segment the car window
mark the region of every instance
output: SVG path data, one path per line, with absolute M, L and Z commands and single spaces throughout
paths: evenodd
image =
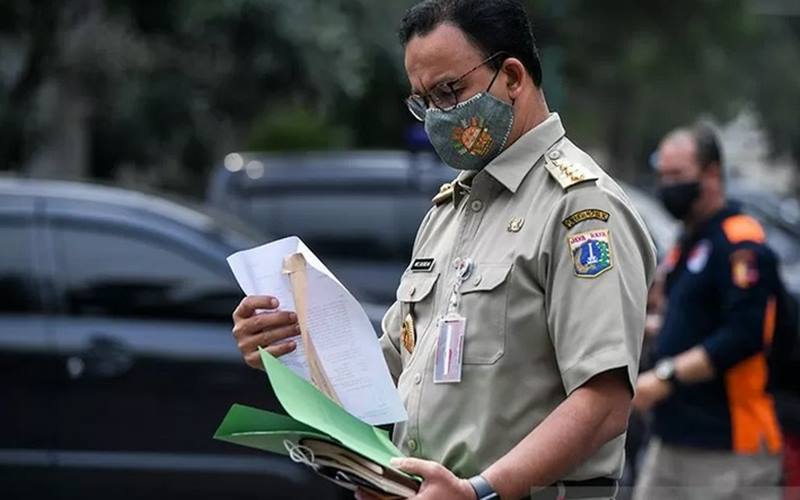
M 63 303 L 69 314 L 80 316 L 111 316 L 119 318 L 162 319 L 173 320 L 205 320 L 230 322 L 231 313 L 242 296 L 222 258 L 216 262 L 164 237 L 136 230 L 106 227 L 85 227 L 62 224 L 53 229 L 58 252 L 59 271 L 63 281 Z
M 33 269 L 33 231 L 30 222 L 19 218 L 0 218 L 0 246 L 0 312 L 9 313 L 25 313 L 38 312 L 41 308 L 41 302 L 36 286 Z

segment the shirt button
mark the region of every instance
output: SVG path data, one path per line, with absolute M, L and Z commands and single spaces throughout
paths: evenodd
M 408 442 L 408 446 L 411 451 L 413 451 L 417 449 L 417 443 L 414 439 L 410 439 Z
M 549 152 L 548 157 L 552 160 L 558 160 L 561 156 L 561 155 L 560 151 L 556 150 L 554 150 Z
M 473 211 L 478 212 L 482 210 L 483 206 L 483 202 L 480 200 L 475 200 L 471 202 L 471 207 Z
M 483 278 L 479 275 L 474 278 L 473 283 L 474 285 L 478 285 L 481 283 L 482 279 Z
M 421 383 L 422 378 L 420 374 L 418 373 L 414 375 L 414 383 L 417 385 Z
M 411 288 L 409 289 L 409 293 L 412 297 L 414 295 L 416 291 L 416 287 L 415 286 L 411 286 Z

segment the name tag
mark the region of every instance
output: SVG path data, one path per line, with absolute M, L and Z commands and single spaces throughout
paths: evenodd
M 434 258 L 420 258 L 416 259 L 412 262 L 411 269 L 412 272 L 431 272 L 434 266 Z

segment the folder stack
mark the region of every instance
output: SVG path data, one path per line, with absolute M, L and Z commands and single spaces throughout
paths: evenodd
M 308 465 L 317 473 L 343 487 L 353 490 L 361 488 L 385 499 L 405 498 L 414 495 L 420 485 L 420 479 L 390 466 L 390 459 L 403 456 L 392 442 L 387 432 L 372 426 L 353 416 L 311 384 L 294 373 L 266 351 L 260 350 L 262 362 L 275 394 L 289 416 L 235 404 L 229 411 L 215 434 L 215 439 L 288 456 L 294 461 Z

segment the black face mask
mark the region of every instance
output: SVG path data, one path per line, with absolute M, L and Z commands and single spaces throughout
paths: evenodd
M 692 181 L 683 183 L 664 186 L 660 187 L 658 191 L 658 195 L 663 205 L 670 214 L 677 219 L 684 220 L 689 213 L 693 203 L 700 196 L 701 187 L 699 181 Z

